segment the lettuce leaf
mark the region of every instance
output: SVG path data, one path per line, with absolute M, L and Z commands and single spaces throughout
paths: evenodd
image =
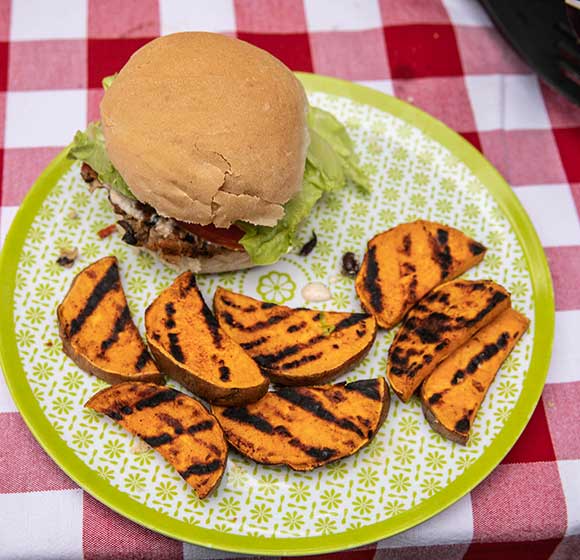
M 122 177 L 119 173 L 113 166 L 106 152 L 104 136 L 99 122 L 95 122 L 90 123 L 85 131 L 79 131 L 76 133 L 67 155 L 68 158 L 82 161 L 87 163 L 98 175 L 99 181 L 110 186 L 125 196 L 135 199 L 135 197 Z
M 345 128 L 331 113 L 315 107 L 310 107 L 308 117 L 310 140 L 302 188 L 298 194 L 285 204 L 285 216 L 273 227 L 257 226 L 242 222 L 236 224 L 246 233 L 240 241 L 255 264 L 263 265 L 272 264 L 291 249 L 295 241 L 296 232 L 301 222 L 308 217 L 317 201 L 327 192 L 337 191 L 345 187 L 349 180 L 365 192 L 370 192 L 369 180 L 360 167 L 353 143 Z

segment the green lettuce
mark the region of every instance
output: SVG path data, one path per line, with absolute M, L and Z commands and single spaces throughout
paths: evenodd
M 99 122 L 94 122 L 90 123 L 85 131 L 78 131 L 75 136 L 67 154 L 69 158 L 85 162 L 97 173 L 99 181 L 110 186 L 125 196 L 136 199 L 120 174 L 113 166 L 107 154 L 105 144 L 104 136 Z
M 315 107 L 310 107 L 308 117 L 310 140 L 301 192 L 284 205 L 285 215 L 274 227 L 256 226 L 241 221 L 237 224 L 245 233 L 240 242 L 248 253 L 255 264 L 263 265 L 272 264 L 293 247 L 297 230 L 301 222 L 309 216 L 314 206 L 324 193 L 336 191 L 345 187 L 349 180 L 365 192 L 370 192 L 369 180 L 361 169 L 352 141 L 345 128 L 331 113 Z

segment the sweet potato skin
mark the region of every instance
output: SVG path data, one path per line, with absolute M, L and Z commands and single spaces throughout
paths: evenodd
M 223 475 L 227 459 L 227 446 L 224 435 L 216 419 L 195 399 L 171 388 L 145 383 L 128 382 L 109 387 L 98 392 L 84 405 L 108 416 L 130 432 L 141 438 L 163 456 L 193 488 L 201 499 L 207 497 L 219 483 Z
M 501 286 L 490 280 L 469 281 L 465 280 L 454 280 L 438 287 L 425 297 L 408 313 L 389 350 L 387 368 L 387 377 L 392 389 L 403 402 L 408 402 L 423 380 L 428 377 L 438 364 L 462 345 L 478 331 L 510 306 L 510 294 Z
M 181 275 L 149 305 L 145 313 L 146 335 L 151 352 L 164 372 L 197 395 L 211 403 L 225 405 L 237 405 L 258 400 L 267 390 L 269 382 L 257 365 L 238 344 L 223 331 L 202 298 L 192 273 L 187 271 Z
M 88 266 L 77 274 L 57 310 L 57 319 L 64 352 L 83 370 L 98 377 L 111 384 L 134 380 L 164 384 L 164 376 L 153 361 L 132 319 L 121 283 L 116 257 L 104 257 Z
M 268 303 L 218 287 L 214 296 L 214 310 L 220 325 L 228 335 L 238 342 L 259 365 L 267 376 L 276 384 L 292 386 L 315 385 L 328 382 L 356 365 L 368 353 L 376 337 L 377 327 L 373 317 L 363 313 L 322 312 L 305 308 L 295 309 Z
M 370 442 L 384 421 L 388 413 L 390 398 L 388 386 L 384 378 L 358 381 L 348 384 L 342 383 L 311 387 L 283 387 L 268 393 L 260 400 L 244 407 L 211 407 L 221 425 L 228 441 L 234 448 L 254 461 L 271 465 L 286 465 L 297 471 L 308 471 L 353 454 Z
M 355 282 L 356 290 L 364 309 L 375 316 L 380 327 L 391 328 L 399 323 L 412 306 L 431 290 L 441 283 L 452 280 L 480 262 L 485 256 L 486 248 L 457 229 L 439 223 L 420 220 L 408 223 L 401 224 L 377 235 L 369 241 L 363 262 Z
M 499 369 L 529 326 L 529 320 L 519 312 L 509 308 L 477 333 L 464 345 L 440 364 L 425 381 L 421 388 L 421 400 L 424 414 L 433 429 L 448 439 L 464 445 L 468 442 L 471 427 L 479 409 Z

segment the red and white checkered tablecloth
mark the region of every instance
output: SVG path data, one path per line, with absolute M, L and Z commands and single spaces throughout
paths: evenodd
M 271 51 L 292 69 L 342 77 L 393 94 L 428 111 L 467 138 L 489 158 L 508 180 L 534 222 L 550 263 L 556 292 L 556 332 L 552 363 L 543 396 L 523 436 L 493 474 L 464 499 L 426 523 L 365 549 L 334 555 L 328 558 L 445 559 L 519 558 L 564 560 L 580 558 L 580 137 L 580 111 L 538 80 L 502 39 L 475 0 L 31 0 L 0 0 L 0 235 L 3 240 L 19 204 L 39 173 L 87 121 L 97 118 L 101 78 L 118 70 L 133 51 L 157 35 L 186 30 L 216 31 L 236 36 Z M 27 430 L 0 375 L 0 559 L 35 558 L 137 559 L 223 558 L 236 556 L 184 544 L 151 532 L 117 515 L 80 490 L 46 455 Z

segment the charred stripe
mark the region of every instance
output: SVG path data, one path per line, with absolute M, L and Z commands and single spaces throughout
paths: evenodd
M 361 437 L 365 437 L 363 433 L 357 426 L 347 419 L 337 418 L 318 401 L 313 397 L 303 393 L 298 390 L 288 387 L 284 387 L 277 390 L 275 394 L 281 398 L 288 401 L 302 409 L 327 422 L 332 423 L 342 428 L 355 433 Z
M 221 295 L 220 298 L 223 304 L 231 308 L 239 310 L 245 313 L 251 313 L 256 311 L 256 305 L 251 305 L 244 307 L 236 303 L 224 295 Z
M 126 325 L 130 322 L 131 318 L 130 311 L 127 305 L 123 310 L 116 320 L 114 324 L 113 329 L 111 333 L 108 338 L 101 342 L 101 356 L 118 341 L 120 333 L 125 329 Z
M 318 447 L 309 446 L 305 444 L 297 438 L 291 438 L 288 443 L 294 447 L 298 448 L 308 455 L 320 461 L 327 461 L 331 459 L 337 455 L 338 451 L 334 449 L 323 447 L 322 448 Z
M 226 366 L 225 365 L 219 367 L 220 376 L 220 380 L 224 382 L 226 382 L 230 380 L 230 376 L 231 374 L 230 369 Z
M 358 324 L 363 321 L 367 320 L 371 316 L 365 313 L 352 313 L 350 316 L 343 319 L 336 324 L 333 332 L 337 332 L 351 327 Z
M 379 401 L 381 400 L 381 396 L 379 390 L 379 382 L 375 378 L 370 380 L 360 380 L 345 384 L 344 388 L 347 391 L 355 391 L 372 400 Z
M 179 474 L 185 479 L 186 479 L 193 475 L 203 475 L 210 474 L 222 468 L 223 464 L 219 459 L 214 460 L 209 463 L 194 463 L 189 466 L 185 471 L 180 471 Z
M 240 346 L 245 350 L 249 350 L 256 347 L 261 345 L 269 339 L 269 337 L 262 336 L 252 341 L 244 342 L 246 343 L 241 343 Z
M 147 349 L 145 347 L 139 356 L 135 365 L 135 367 L 138 372 L 142 370 L 148 362 L 152 361 L 152 359 Z
M 259 415 L 251 414 L 246 407 L 228 407 L 223 412 L 224 417 L 237 422 L 240 423 L 249 425 L 262 432 L 268 434 L 274 433 L 274 428 L 268 421 Z
M 477 313 L 477 315 L 473 319 L 466 321 L 465 325 L 468 327 L 471 327 L 476 325 L 500 303 L 505 300 L 508 296 L 502 292 L 496 291 L 493 295 L 490 301 L 486 307 Z
M 172 435 L 164 433 L 158 436 L 143 437 L 143 439 L 146 443 L 152 447 L 158 447 L 162 445 L 170 443 L 173 439 Z
M 206 420 L 195 424 L 194 424 L 186 429 L 187 432 L 191 434 L 195 434 L 200 432 L 209 430 L 214 426 L 214 422 L 211 420 Z
M 472 254 L 472 255 L 476 256 L 486 251 L 486 247 L 481 244 L 477 242 L 471 242 L 469 245 L 469 249 Z
M 301 349 L 302 345 L 294 345 L 285 348 L 274 354 L 263 354 L 254 356 L 254 360 L 262 367 L 266 368 L 270 368 L 280 361 L 290 356 L 297 354 Z
M 202 308 L 202 314 L 215 345 L 221 349 L 222 335 L 220 331 L 219 324 L 215 317 L 212 313 L 208 306 L 204 302 Z
M 94 287 L 84 307 L 78 315 L 71 322 L 68 335 L 71 337 L 78 333 L 90 315 L 94 312 L 108 292 L 120 288 L 120 281 L 117 263 L 113 262 L 104 275 Z
M 304 321 L 294 325 L 290 325 L 287 329 L 287 332 L 290 333 L 298 332 L 299 331 L 306 327 L 307 323 Z
M 370 296 L 370 302 L 373 309 L 380 313 L 383 309 L 382 292 L 378 276 L 379 274 L 379 268 L 376 256 L 376 246 L 372 246 L 368 248 L 366 273 L 364 279 L 364 285 Z
M 162 414 L 158 414 L 158 418 L 174 429 L 176 435 L 180 435 L 184 433 L 184 428 L 179 420 L 167 414 L 160 413 Z
M 457 422 L 455 426 L 455 429 L 459 432 L 465 432 L 469 431 L 470 427 L 470 422 L 469 417 L 465 416 Z
M 296 368 L 302 365 L 318 360 L 324 354 L 320 351 L 319 353 L 306 355 L 301 357 L 298 359 L 281 365 L 281 369 L 287 370 Z
M 247 332 L 255 332 L 270 326 L 278 324 L 289 316 L 289 312 L 273 315 L 266 320 L 262 321 L 246 326 L 235 320 L 229 312 L 222 312 L 221 316 L 227 324 L 233 328 Z
M 175 333 L 168 333 L 168 336 L 170 345 L 169 350 L 172 356 L 179 362 L 184 363 L 185 359 L 181 347 L 179 343 L 179 336 Z
M 403 238 L 403 253 L 408 256 L 411 254 L 412 240 L 410 234 L 406 234 Z
M 166 389 L 156 393 L 149 397 L 146 397 L 138 401 L 134 406 L 136 409 L 140 411 L 146 408 L 154 408 L 165 402 L 171 402 L 175 400 L 180 394 L 179 392 L 173 389 Z

